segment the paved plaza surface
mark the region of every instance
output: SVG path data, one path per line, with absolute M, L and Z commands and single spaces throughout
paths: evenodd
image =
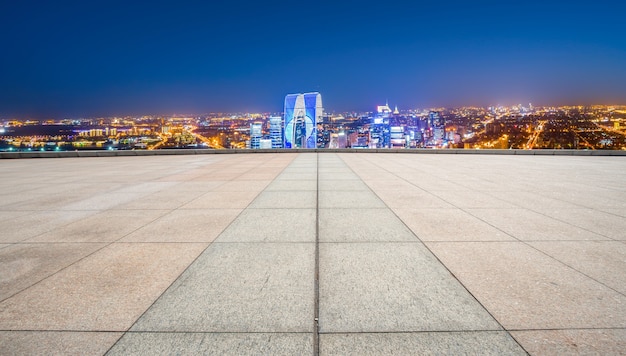
M 71 354 L 86 355 L 169 354 L 278 354 L 293 355 L 470 354 L 485 355 L 626 354 L 626 157 L 401 154 L 316 152 L 306 153 L 223 154 L 0 160 L 0 355 Z

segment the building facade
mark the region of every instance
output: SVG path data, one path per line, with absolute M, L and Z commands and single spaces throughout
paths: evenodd
M 262 123 L 255 122 L 250 125 L 250 148 L 253 149 L 261 149 L 260 142 L 262 138 Z
M 269 117 L 269 133 L 271 141 L 271 148 L 283 148 L 283 128 L 282 117 L 278 116 Z
M 317 123 L 321 122 L 323 113 L 321 94 L 316 92 L 301 94 L 290 94 L 285 97 L 284 116 L 284 148 L 317 148 Z

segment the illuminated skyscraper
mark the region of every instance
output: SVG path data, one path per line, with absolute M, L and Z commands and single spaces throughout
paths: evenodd
M 257 122 L 250 124 L 250 148 L 253 149 L 257 149 L 261 148 L 260 145 L 260 141 L 262 137 L 262 124 Z
M 392 112 L 387 102 L 385 105 L 378 105 L 376 108 L 376 112 L 370 126 L 370 148 L 390 148 L 390 119 Z
M 270 126 L 269 131 L 271 142 L 271 148 L 283 148 L 282 123 L 282 117 L 269 117 L 269 122 Z
M 284 126 L 284 148 L 317 148 L 317 122 L 321 120 L 323 113 L 321 94 L 314 92 L 313 93 L 297 94 L 290 94 L 285 97 L 285 102 L 284 113 L 285 117 Z
M 432 131 L 433 136 L 432 137 L 432 144 L 437 145 L 442 145 L 444 141 L 445 137 L 445 121 L 439 112 L 431 111 L 429 114 L 429 127 Z

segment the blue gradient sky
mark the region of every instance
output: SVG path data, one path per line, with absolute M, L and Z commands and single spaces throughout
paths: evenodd
M 503 1 L 434 2 L 404 1 L 225 1 L 221 2 L 157 1 L 146 5 L 123 1 L 75 1 L 35 2 L 26 0 L 0 3 L 0 30 L 2 34 L 0 57 L 0 117 L 78 117 L 135 114 L 201 113 L 221 111 L 281 111 L 284 95 L 292 92 L 321 91 L 327 110 L 369 110 L 386 100 L 402 108 L 529 103 L 539 105 L 626 103 L 626 26 L 623 21 L 626 5 L 610 1 L 527 1 L 514 3 Z

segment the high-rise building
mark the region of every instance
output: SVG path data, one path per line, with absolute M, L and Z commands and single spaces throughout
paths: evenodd
M 283 148 L 283 142 L 282 117 L 276 116 L 274 117 L 269 117 L 269 122 L 270 126 L 269 129 L 269 133 L 271 141 L 271 148 Z
M 390 143 L 392 148 L 402 147 L 406 146 L 406 141 L 404 131 L 404 127 L 400 126 L 394 126 L 390 127 Z
M 431 111 L 429 114 L 429 127 L 432 131 L 432 144 L 439 146 L 443 144 L 445 139 L 445 121 L 439 112 Z
M 387 102 L 385 105 L 378 105 L 376 108 L 376 112 L 371 122 L 370 129 L 370 148 L 390 148 L 390 120 L 392 112 Z
M 253 149 L 257 149 L 261 148 L 260 145 L 260 141 L 262 138 L 262 123 L 256 122 L 255 122 L 250 125 L 250 148 Z
M 259 148 L 262 149 L 271 149 L 272 147 L 272 143 L 271 139 L 260 139 L 259 142 Z
M 285 97 L 284 116 L 285 114 L 284 127 L 284 148 L 317 148 L 317 121 L 321 122 L 323 111 L 321 94 L 316 92 L 312 93 L 298 94 L 290 94 Z

